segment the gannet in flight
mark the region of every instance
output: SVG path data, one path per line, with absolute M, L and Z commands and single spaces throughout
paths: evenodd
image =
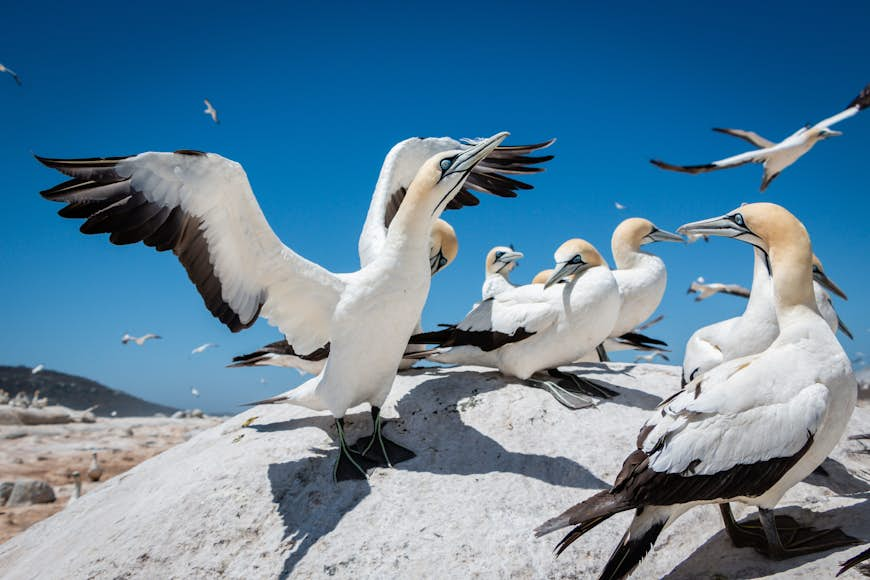
M 591 399 L 573 396 L 564 389 L 576 390 L 597 396 L 613 396 L 614 392 L 595 383 L 557 370 L 558 366 L 571 363 L 600 344 L 608 335 L 617 319 L 621 300 L 617 284 L 608 266 L 597 250 L 586 240 L 573 239 L 562 244 L 555 254 L 556 270 L 544 285 L 532 284 L 508 290 L 481 302 L 457 325 L 438 331 L 416 335 L 411 340 L 417 344 L 437 344 L 436 348 L 420 354 L 433 361 L 451 364 L 467 364 L 498 368 L 502 373 L 547 389 L 564 405 L 574 408 L 592 405 Z M 532 375 L 543 370 L 551 371 L 551 376 L 564 380 L 558 384 L 531 379 Z M 572 387 L 566 387 L 565 380 L 573 382 Z M 568 283 L 557 283 L 568 277 Z
M 637 346 L 649 347 L 648 338 L 634 333 L 636 328 L 653 314 L 661 301 L 667 284 L 667 273 L 663 260 L 655 255 L 641 250 L 642 246 L 656 242 L 685 242 L 681 236 L 657 228 L 653 223 L 646 219 L 634 217 L 622 221 L 614 230 L 611 241 L 611 248 L 616 268 L 611 272 L 619 287 L 622 303 L 617 320 L 609 336 L 610 340 L 605 343 L 605 350 L 620 350 Z M 653 341 L 652 345 L 667 346 L 660 341 Z
M 122 344 L 126 344 L 132 341 L 139 346 L 143 346 L 146 341 L 153 339 L 161 339 L 161 336 L 151 333 L 146 334 L 140 337 L 136 337 L 126 333 L 121 338 Z M 73 205 L 76 202 L 70 202 L 70 205 L 60 211 L 63 212 Z M 92 212 L 97 213 L 98 208 L 94 207 Z M 65 217 L 74 217 L 72 216 L 68 216 L 63 213 L 59 213 Z M 97 232 L 89 232 L 93 234 Z
M 14 79 L 16 83 L 20 86 L 22 85 L 20 78 L 15 72 L 2 64 L 0 64 L 0 73 L 6 73 L 10 75 Z
M 601 573 L 603 578 L 621 578 L 629 574 L 652 547 L 662 530 L 687 510 L 699 504 L 720 504 L 728 535 L 737 546 L 752 546 L 769 557 L 779 559 L 852 544 L 857 541 L 838 530 L 812 530 L 791 521 L 788 535 L 777 530 L 785 518 L 774 518 L 773 509 L 786 491 L 809 475 L 826 457 L 840 439 L 856 403 L 856 380 L 843 350 L 816 308 L 812 285 L 812 252 L 809 238 L 802 224 L 784 208 L 771 204 L 749 204 L 720 217 L 684 225 L 677 231 L 731 237 L 753 244 L 768 257 L 772 268 L 775 307 L 780 329 L 779 337 L 762 353 L 730 361 L 700 377 L 658 406 L 639 433 L 637 449 L 626 458 L 612 488 L 598 493 L 537 528 L 538 536 L 568 526 L 576 526 L 556 545 L 558 554 L 601 522 L 622 511 L 635 511 L 633 521 Z M 730 516 L 729 501 L 738 501 L 758 507 L 760 524 L 738 524 Z
M 749 163 L 763 163 L 764 171 L 760 189 L 764 191 L 771 182 L 786 168 L 794 163 L 818 142 L 831 137 L 842 135 L 839 131 L 830 130 L 831 126 L 853 116 L 870 105 L 870 85 L 867 85 L 855 99 L 842 111 L 813 125 L 804 126 L 779 143 L 774 143 L 750 131 L 716 128 L 714 130 L 746 140 L 758 149 L 702 165 L 686 166 L 674 165 L 658 160 L 650 160 L 653 164 L 663 169 L 689 173 L 701 173 L 743 165 Z
M 614 205 L 617 210 L 625 210 L 626 208 L 626 206 L 618 202 L 614 202 Z
M 634 362 L 642 362 L 650 363 L 654 362 L 656 357 L 661 357 L 664 361 L 669 361 L 669 357 L 665 355 L 663 351 L 658 350 L 645 355 L 639 355 L 635 357 Z
M 779 333 L 774 304 L 772 281 L 765 256 L 759 249 L 754 249 L 755 257 L 752 287 L 743 315 L 712 324 L 695 331 L 686 343 L 682 379 L 683 384 L 725 361 L 758 353 L 769 347 Z M 845 328 L 834 309 L 825 288 L 845 299 L 846 295 L 825 273 L 818 258 L 813 255 L 813 286 L 817 307 L 832 331 Z
M 191 392 L 192 396 L 197 397 L 201 396 L 200 395 L 200 393 L 196 387 L 191 387 Z
M 218 347 L 218 345 L 214 343 L 205 343 L 199 346 L 198 346 L 191 351 L 191 355 L 199 354 L 210 348 Z
M 31 369 L 31 374 L 35 375 L 45 369 L 44 364 L 39 364 L 37 365 Z
M 214 122 L 214 123 L 219 124 L 220 122 L 218 118 L 218 113 L 212 105 L 208 99 L 204 99 L 204 104 L 207 106 L 203 113 L 210 116 Z
M 703 277 L 699 277 L 690 284 L 687 294 L 696 293 L 695 301 L 699 302 L 719 293 L 726 294 L 748 298 L 750 295 L 750 290 L 737 284 L 711 283 L 706 283 Z
M 338 431 L 339 454 L 334 469 L 334 479 L 365 478 L 367 456 L 387 466 L 414 456 L 412 452 L 388 440 L 381 432 L 380 409 L 386 399 L 409 338 L 420 317 L 430 284 L 429 241 L 434 220 L 460 195 L 473 170 L 500 145 L 508 133 L 500 133 L 467 147 L 436 153 L 419 166 L 391 220 L 380 250 L 361 271 L 337 275 L 303 258 L 281 242 L 266 222 L 241 165 L 217 155 L 185 150 L 173 153 L 150 152 L 129 157 L 71 160 L 38 158 L 41 162 L 74 178 L 41 194 L 48 199 L 69 204 L 59 212 L 63 217 L 88 218 L 81 228 L 83 233 L 111 233 L 110 241 L 119 244 L 142 242 L 159 250 L 172 250 L 183 264 L 213 315 L 235 332 L 250 327 L 260 315 L 278 327 L 297 352 L 308 354 L 329 343 L 331 354 L 322 373 L 304 385 L 269 401 L 292 404 L 333 413 Z M 352 453 L 343 433 L 345 410 L 368 401 L 371 405 L 375 429 L 362 454 Z
M 280 340 L 269 344 L 252 353 L 236 356 L 228 367 L 233 368 L 253 366 L 276 366 L 296 369 L 304 373 L 316 375 L 320 373 L 325 365 L 329 352 L 329 343 L 307 355 L 299 355 L 286 340 Z M 437 219 L 434 224 L 430 236 L 430 247 L 429 262 L 432 276 L 447 267 L 455 258 L 458 252 L 458 244 L 454 229 L 445 220 Z M 417 359 L 404 359 L 399 368 L 408 368 L 415 363 Z M 408 352 L 417 352 L 422 350 L 414 345 L 409 345 Z M 419 323 L 414 332 L 422 332 Z
M 482 289 L 482 301 L 490 298 L 504 291 L 517 287 L 509 281 L 509 275 L 517 265 L 517 261 L 523 258 L 523 254 L 514 250 L 512 247 L 500 246 L 496 246 L 489 251 L 485 260 L 485 277 Z

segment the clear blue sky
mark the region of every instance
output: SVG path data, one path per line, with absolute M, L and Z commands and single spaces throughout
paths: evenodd
M 713 126 L 749 128 L 775 140 L 844 107 L 870 79 L 864 56 L 870 4 L 730 2 L 717 8 L 691 2 L 576 5 L 572 3 L 274 3 L 270 6 L 215 1 L 198 5 L 173 3 L 11 4 L 5 7 L 0 61 L 21 74 L 23 86 L 0 74 L 0 170 L 3 176 L 0 363 L 36 365 L 83 375 L 157 402 L 216 411 L 285 390 L 301 380 L 293 370 L 224 369 L 232 355 L 247 352 L 279 337 L 264 321 L 235 336 L 211 317 L 176 259 L 143 246 L 115 247 L 103 236 L 82 236 L 76 222 L 55 216 L 59 207 L 37 195 L 63 178 L 36 163 L 30 153 L 60 157 L 105 156 L 187 148 L 216 152 L 243 163 L 269 222 L 288 246 L 336 272 L 358 267 L 356 243 L 382 159 L 393 144 L 410 136 L 484 136 L 508 129 L 512 144 L 558 137 L 547 172 L 532 179 L 536 188 L 514 200 L 486 198 L 480 206 L 446 214 L 460 236 L 460 258 L 435 279 L 423 319 L 426 326 L 458 320 L 480 293 L 484 253 L 493 245 L 513 243 L 527 255 L 513 279 L 522 282 L 551 263 L 554 250 L 564 239 L 584 236 L 608 255 L 611 230 L 625 216 L 645 216 L 666 230 L 761 199 L 782 203 L 804 221 L 828 273 L 852 298 L 836 306 L 857 337 L 846 350 L 870 352 L 866 259 L 870 214 L 870 112 L 838 125 L 845 135 L 821 144 L 760 195 L 760 167 L 751 166 L 700 176 L 663 172 L 647 163 L 651 156 L 679 163 L 703 163 L 745 150 L 742 142 L 710 131 Z M 651 246 L 668 264 L 670 284 L 660 309 L 667 319 L 650 332 L 669 341 L 679 362 L 685 340 L 697 327 L 740 313 L 743 301 L 720 296 L 696 305 L 684 292 L 694 277 L 748 284 L 753 263 L 749 246 L 716 239 L 708 244 Z M 158 332 L 166 338 L 139 348 L 119 344 L 122 333 Z M 223 118 L 217 127 L 202 112 L 202 98 L 211 99 Z M 189 351 L 207 340 L 221 346 L 191 358 Z M 200 400 L 190 397 L 191 385 L 202 391 Z

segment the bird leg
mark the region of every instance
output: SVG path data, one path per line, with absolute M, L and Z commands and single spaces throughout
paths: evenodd
M 529 378 L 525 382 L 527 385 L 535 388 L 539 388 L 547 391 L 562 405 L 572 410 L 576 410 L 595 406 L 595 401 L 590 398 L 572 391 L 567 390 L 559 385 L 552 381 L 533 379 Z
M 346 442 L 344 431 L 344 418 L 339 418 L 335 420 L 338 433 L 339 449 L 339 456 L 334 465 L 333 472 L 333 480 L 336 482 L 348 480 L 363 480 L 367 479 L 366 468 L 373 466 L 365 458 L 351 449 Z
M 416 457 L 415 453 L 384 436 L 382 432 L 383 422 L 380 415 L 380 408 L 372 405 L 371 412 L 374 427 L 372 435 L 360 438 L 354 445 L 354 450 L 376 466 L 385 467 L 392 467 L 396 464 Z
M 559 386 L 566 390 L 587 395 L 605 399 L 617 396 L 618 392 L 610 389 L 600 382 L 582 377 L 553 368 L 547 370 L 548 374 L 552 377 L 556 379 Z
M 847 535 L 838 528 L 823 530 L 802 526 L 790 516 L 774 516 L 773 511 L 759 508 L 759 517 L 750 519 L 741 524 L 735 521 L 728 503 L 720 504 L 720 509 L 725 525 L 726 531 L 736 547 L 750 547 L 772 559 L 779 560 L 832 549 L 838 547 L 860 544 L 860 540 Z
M 599 362 L 610 362 L 610 360 L 606 350 L 603 343 L 596 346 L 596 351 L 599 357 Z

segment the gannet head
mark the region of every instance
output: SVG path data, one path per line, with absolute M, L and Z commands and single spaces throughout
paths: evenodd
M 569 276 L 577 277 L 590 268 L 602 265 L 606 266 L 606 262 L 593 245 L 582 239 L 571 239 L 561 245 L 554 255 L 556 266 L 555 271 L 545 284 L 545 289 Z
M 722 216 L 685 224 L 676 230 L 681 234 L 718 236 L 734 238 L 752 244 L 768 254 L 771 246 L 795 234 L 795 225 L 806 235 L 806 231 L 802 224 L 789 212 L 781 206 L 770 203 L 753 203 L 744 205 Z
M 431 275 L 433 276 L 452 262 L 458 254 L 458 241 L 453 227 L 448 223 L 441 219 L 436 219 L 431 230 L 430 247 L 430 261 Z
M 831 280 L 827 276 L 824 271 L 820 259 L 813 253 L 812 272 L 813 270 L 813 279 L 825 288 L 845 300 L 849 300 L 848 299 L 844 292 Z
M 487 276 L 498 274 L 505 276 L 511 272 L 516 266 L 518 260 L 524 257 L 523 253 L 515 251 L 512 247 L 504 246 L 496 246 L 489 251 L 486 257 L 485 269 Z
M 510 133 L 501 132 L 464 150 L 453 150 L 437 153 L 426 160 L 418 170 L 408 189 L 406 200 L 410 205 L 423 204 L 431 209 L 431 214 L 436 217 L 440 214 L 460 191 L 470 173 L 478 163 L 487 157 Z
M 545 284 L 556 271 L 553 269 L 545 269 L 536 274 L 531 283 L 532 284 Z
M 684 242 L 683 237 L 676 234 L 659 229 L 650 221 L 643 218 L 633 217 L 625 220 L 620 223 L 614 231 L 612 238 L 612 245 L 615 247 L 622 244 L 626 244 L 634 250 L 645 244 L 661 241 L 680 242 Z

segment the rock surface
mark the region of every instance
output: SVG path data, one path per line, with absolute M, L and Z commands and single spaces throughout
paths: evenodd
M 417 451 L 418 457 L 393 469 L 375 469 L 368 481 L 331 483 L 333 422 L 328 415 L 288 406 L 255 407 L 136 467 L 81 498 L 65 510 L 0 546 L 0 576 L 8 578 L 314 578 L 583 578 L 596 576 L 623 532 L 631 514 L 621 514 L 602 524 L 554 560 L 551 550 L 561 535 L 534 538 L 532 529 L 540 523 L 612 482 L 648 411 L 680 385 L 675 366 L 610 364 L 586 367 L 583 374 L 615 384 L 621 396 L 590 409 L 573 412 L 561 407 L 546 392 L 506 382 L 498 374 L 468 367 L 419 371 L 399 377 L 384 411 L 386 417 L 401 417 L 386 427 L 387 434 Z M 707 506 L 691 510 L 662 534 L 655 548 L 636 572 L 636 578 L 832 577 L 839 562 L 863 549 L 855 548 L 779 562 L 768 561 L 748 549 L 734 549 L 723 531 L 717 510 Z M 829 477 L 814 476 L 789 491 L 778 510 L 818 526 L 842 526 L 847 533 L 870 540 L 870 459 L 865 441 L 844 440 L 825 464 Z M 347 414 L 350 441 L 371 430 L 367 407 Z M 857 408 L 846 433 L 870 433 L 870 408 Z
M 33 480 L 23 479 L 15 481 L 12 487 L 11 492 L 6 503 L 10 507 L 33 504 L 53 503 L 56 499 L 53 489 L 47 482 L 39 480 Z

